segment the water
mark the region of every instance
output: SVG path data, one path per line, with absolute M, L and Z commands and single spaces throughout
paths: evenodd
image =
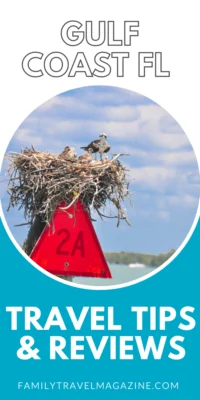
M 146 266 L 142 267 L 137 267 L 131 268 L 127 265 L 119 264 L 109 264 L 109 267 L 112 275 L 112 279 L 90 278 L 83 277 L 79 277 L 73 278 L 73 282 L 75 283 L 87 285 L 100 286 L 110 286 L 129 282 L 139 278 L 155 270 L 155 267 L 150 267 Z

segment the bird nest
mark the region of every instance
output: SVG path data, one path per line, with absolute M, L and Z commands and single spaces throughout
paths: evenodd
M 35 217 L 39 215 L 44 223 L 48 223 L 57 205 L 63 200 L 66 204 L 66 211 L 71 205 L 76 204 L 77 199 L 80 199 L 91 216 L 92 211 L 96 211 L 103 220 L 104 217 L 111 218 L 117 218 L 117 226 L 122 218 L 130 225 L 123 209 L 123 203 L 126 197 L 130 199 L 129 183 L 126 177 L 126 169 L 119 160 L 120 154 L 116 155 L 110 160 L 101 161 L 76 159 L 68 160 L 63 156 L 57 155 L 53 155 L 47 152 L 42 152 L 36 151 L 33 147 L 22 150 L 21 153 L 9 153 L 6 158 L 9 162 L 9 166 L 7 170 L 9 176 L 8 191 L 10 198 L 9 209 L 16 206 L 20 209 L 24 209 L 24 215 L 29 224 L 33 224 Z M 105 211 L 108 200 L 112 205 L 113 216 Z

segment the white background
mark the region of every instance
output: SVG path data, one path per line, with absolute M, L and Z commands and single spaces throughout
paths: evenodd
M 113 1 L 79 1 L 71 2 L 62 0 L 58 1 L 43 1 L 39 0 L 31 1 L 22 0 L 5 2 L 1 8 L 1 41 L 3 45 L 1 52 L 1 116 L 0 120 L 1 132 L 0 160 L 3 156 L 10 139 L 23 120 L 37 107 L 50 98 L 60 93 L 76 87 L 91 85 L 112 85 L 134 90 L 150 98 L 158 103 L 163 107 L 176 119 L 188 136 L 195 150 L 199 162 L 200 161 L 199 130 L 199 91 L 200 87 L 199 68 L 200 62 L 198 37 L 200 33 L 198 14 L 198 1 L 175 1 L 145 0 L 117 2 Z M 69 59 L 73 59 L 78 51 L 84 51 L 90 62 L 98 51 L 131 51 L 131 60 L 125 60 L 125 78 L 117 78 L 115 72 L 107 78 L 86 78 L 84 74 L 79 74 L 74 78 L 68 78 L 66 74 L 60 78 L 53 78 L 47 75 L 40 78 L 30 78 L 23 71 L 21 67 L 21 61 L 26 54 L 33 51 L 40 51 L 46 55 L 54 51 L 63 52 Z M 132 47 L 108 47 L 104 45 L 97 47 L 91 47 L 84 41 L 80 46 L 72 47 L 67 46 L 61 39 L 60 32 L 62 26 L 65 22 L 76 19 L 84 24 L 84 20 L 116 20 L 116 38 L 123 39 L 123 20 L 140 20 L 140 37 L 133 38 Z M 138 51 L 163 51 L 163 68 L 171 71 L 171 78 L 155 78 L 148 70 L 146 78 L 139 78 L 136 71 L 137 57 Z

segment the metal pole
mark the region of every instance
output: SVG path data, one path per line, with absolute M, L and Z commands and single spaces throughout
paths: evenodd
M 22 249 L 23 247 L 23 249 L 27 255 L 30 255 L 34 247 L 42 232 L 45 227 L 45 224 L 40 216 L 36 216 L 31 226 L 26 239 L 25 239 Z
M 64 280 L 71 282 L 73 281 L 73 277 L 71 276 L 66 276 L 56 275 L 59 277 L 63 279 Z
M 43 231 L 46 225 L 42 220 L 42 217 L 38 216 L 36 216 L 32 225 L 31 226 L 26 239 L 25 240 L 22 248 L 26 254 L 30 256 L 31 253 L 35 245 Z M 73 277 L 71 276 L 61 276 L 59 275 L 57 276 L 67 281 L 72 282 Z

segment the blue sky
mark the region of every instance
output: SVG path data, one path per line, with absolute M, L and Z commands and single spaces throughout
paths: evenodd
M 182 129 L 170 115 L 158 105 L 145 97 L 130 91 L 113 87 L 97 86 L 83 88 L 67 92 L 53 98 L 32 112 L 15 133 L 8 147 L 8 151 L 20 151 L 22 147 L 33 145 L 37 150 L 46 150 L 56 154 L 62 151 L 65 145 L 69 145 L 75 148 L 78 154 L 82 154 L 80 147 L 97 138 L 104 131 L 108 136 L 108 141 L 112 148 L 111 153 L 130 153 L 131 157 L 124 157 L 122 160 L 130 171 L 129 176 L 132 181 L 131 188 L 133 195 L 133 208 L 125 204 L 126 211 L 132 227 L 127 226 L 123 220 L 117 229 L 115 221 L 111 219 L 103 222 L 96 217 L 97 221 L 94 225 L 104 251 L 131 251 L 155 253 L 164 252 L 172 248 L 178 248 L 189 231 L 195 216 L 198 204 L 199 192 L 199 175 L 197 163 L 192 147 Z M 13 209 L 7 213 L 8 197 L 6 193 L 6 182 L 1 183 L 2 203 L 6 219 L 13 235 L 20 244 L 24 242 L 27 232 L 27 227 L 14 227 L 14 224 L 24 223 L 23 212 Z M 2 169 L 1 180 L 7 179 Z

